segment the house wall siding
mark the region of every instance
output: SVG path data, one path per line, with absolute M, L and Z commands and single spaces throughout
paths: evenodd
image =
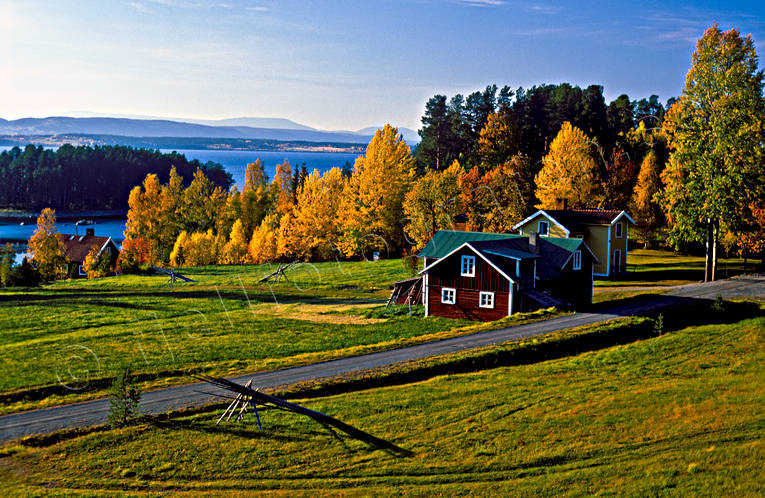
M 508 315 L 509 281 L 494 268 L 479 256 L 469 249 L 465 248 L 450 256 L 428 272 L 428 315 L 462 319 L 490 321 L 499 319 Z M 475 277 L 461 276 L 461 255 L 475 255 Z M 479 308 L 479 295 L 481 291 L 494 292 L 494 309 Z M 443 287 L 456 289 L 456 304 L 441 303 L 441 291 Z
M 627 227 L 627 223 L 622 217 L 622 238 L 615 238 L 615 233 L 616 229 L 614 224 L 611 231 L 612 235 L 612 243 L 611 247 L 612 253 L 611 255 L 612 275 L 616 269 L 613 268 L 614 258 L 614 252 L 618 249 L 621 253 L 621 266 L 620 271 L 622 272 L 626 270 L 627 234 L 628 232 Z
M 578 270 L 573 270 L 573 258 L 566 264 L 562 271 L 560 276 L 551 283 L 548 288 L 552 294 L 572 304 L 576 307 L 581 307 L 591 304 L 592 298 L 592 270 L 594 261 L 589 253 L 583 249 L 582 254 L 581 268 Z
M 588 225 L 586 234 L 584 238 L 585 242 L 601 262 L 595 265 L 594 273 L 599 274 L 608 274 L 608 269 L 607 265 L 608 257 L 608 225 Z
M 429 315 L 460 319 L 492 321 L 506 317 L 508 313 L 508 291 L 502 292 L 494 291 L 494 309 L 479 308 L 479 298 L 480 290 L 466 289 L 457 288 L 456 295 L 456 304 L 446 304 L 441 302 L 441 285 L 430 285 L 428 293 L 428 303 Z
M 548 221 L 549 227 L 549 236 L 566 238 L 566 234 L 564 230 L 551 220 L 541 214 L 540 214 L 535 217 L 524 224 L 520 227 L 522 235 L 527 235 L 532 232 L 538 232 L 538 221 Z

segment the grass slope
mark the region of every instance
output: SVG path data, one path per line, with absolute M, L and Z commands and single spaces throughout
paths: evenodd
M 257 283 L 260 278 L 275 269 L 270 265 L 220 266 L 182 270 L 196 282 L 171 285 L 166 276 L 126 276 L 103 279 L 64 281 L 40 288 L 0 290 L 0 410 L 0 414 L 77 401 L 103 396 L 116 368 L 123 363 L 132 364 L 144 390 L 188 382 L 188 375 L 194 372 L 225 376 L 294 366 L 440 339 L 492 327 L 472 322 L 420 316 L 385 312 L 389 283 L 407 276 L 399 260 L 388 261 L 305 264 L 288 273 L 289 280 L 278 283 Z M 509 325 L 548 318 L 549 312 L 507 318 L 497 325 Z
M 333 416 L 415 452 L 414 458 L 397 458 L 354 441 L 338 441 L 318 425 L 284 412 L 262 412 L 265 430 L 258 431 L 252 418 L 215 427 L 216 413 L 205 413 L 144 424 L 120 430 L 91 433 L 51 444 L 40 440 L 3 448 L 0 460 L 0 478 L 12 492 L 102 494 L 125 490 L 136 492 L 186 492 L 236 495 L 246 491 L 285 494 L 487 494 L 491 495 L 570 494 L 757 496 L 765 479 L 763 434 L 765 316 L 761 307 L 758 316 L 730 323 L 694 326 L 637 342 L 563 358 L 472 373 L 442 376 L 420 383 L 368 390 L 303 401 L 306 406 Z

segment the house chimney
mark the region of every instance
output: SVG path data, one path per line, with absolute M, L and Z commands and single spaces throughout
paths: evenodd
M 539 236 L 538 232 L 530 232 L 528 242 L 529 247 L 529 251 L 535 254 L 539 254 L 539 246 L 538 244 L 539 240 Z
M 86 231 L 86 236 L 94 236 L 94 228 L 87 228 Z
M 567 204 L 567 198 L 556 198 L 556 209 L 561 210 L 566 210 L 568 209 Z

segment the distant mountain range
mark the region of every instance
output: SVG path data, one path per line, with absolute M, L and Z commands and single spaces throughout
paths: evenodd
M 66 117 L 24 118 L 10 121 L 0 118 L 0 135 L 13 136 L 90 135 L 104 135 L 130 137 L 197 138 L 250 139 L 323 143 L 328 142 L 337 143 L 366 144 L 378 127 L 371 127 L 356 131 L 334 131 L 318 130 L 283 118 L 268 118 L 246 117 L 217 120 L 175 120 L 158 118 L 147 116 L 113 117 L 95 116 L 93 117 Z M 419 137 L 415 131 L 405 128 L 398 128 L 406 143 L 413 144 L 419 142 Z

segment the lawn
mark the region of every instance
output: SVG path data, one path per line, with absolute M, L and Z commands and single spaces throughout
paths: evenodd
M 250 492 L 298 495 L 332 494 L 489 495 L 571 494 L 759 496 L 765 479 L 765 449 L 762 444 L 765 362 L 765 314 L 761 305 L 746 318 L 732 318 L 730 313 L 718 314 L 715 324 L 689 326 L 625 344 L 475 372 L 440 376 L 421 382 L 365 390 L 300 401 L 306 407 L 321 411 L 412 451 L 412 457 L 398 457 L 345 438 L 341 442 L 318 425 L 291 413 L 268 411 L 260 414 L 265 428 L 260 432 L 250 415 L 244 421 L 215 426 L 218 411 L 151 419 L 133 427 L 47 439 L 33 438 L 0 449 L 0 479 L 13 494 L 66 493 L 104 495 L 119 491 L 230 494 Z M 611 334 L 622 335 L 642 319 L 627 319 L 611 325 Z M 530 351 L 541 341 L 560 341 L 552 336 L 525 341 Z M 599 325 L 600 335 L 610 326 Z
M 637 249 L 629 251 L 627 258 L 627 271 L 625 275 L 609 279 L 594 280 L 595 288 L 640 287 L 661 287 L 688 284 L 703 281 L 705 262 L 704 257 L 682 255 L 666 250 Z M 744 260 L 739 258 L 719 258 L 717 278 L 726 278 L 740 274 L 745 272 Z M 750 260 L 745 269 L 750 272 L 754 270 L 754 263 Z
M 187 382 L 192 372 L 226 376 L 305 364 L 469 333 L 488 326 L 471 322 L 407 315 L 408 308 L 393 314 L 384 312 L 391 282 L 408 276 L 399 260 L 390 261 L 329 263 L 300 266 L 286 275 L 289 280 L 276 283 L 257 283 L 275 268 L 271 265 L 221 266 L 181 270 L 196 282 L 169 284 L 167 276 L 125 276 L 91 280 L 61 281 L 41 288 L 25 290 L 0 290 L 0 408 L 0 414 L 103 396 L 118 365 L 131 364 L 144 390 Z M 551 317 L 551 313 L 507 318 L 500 325 L 507 325 Z

